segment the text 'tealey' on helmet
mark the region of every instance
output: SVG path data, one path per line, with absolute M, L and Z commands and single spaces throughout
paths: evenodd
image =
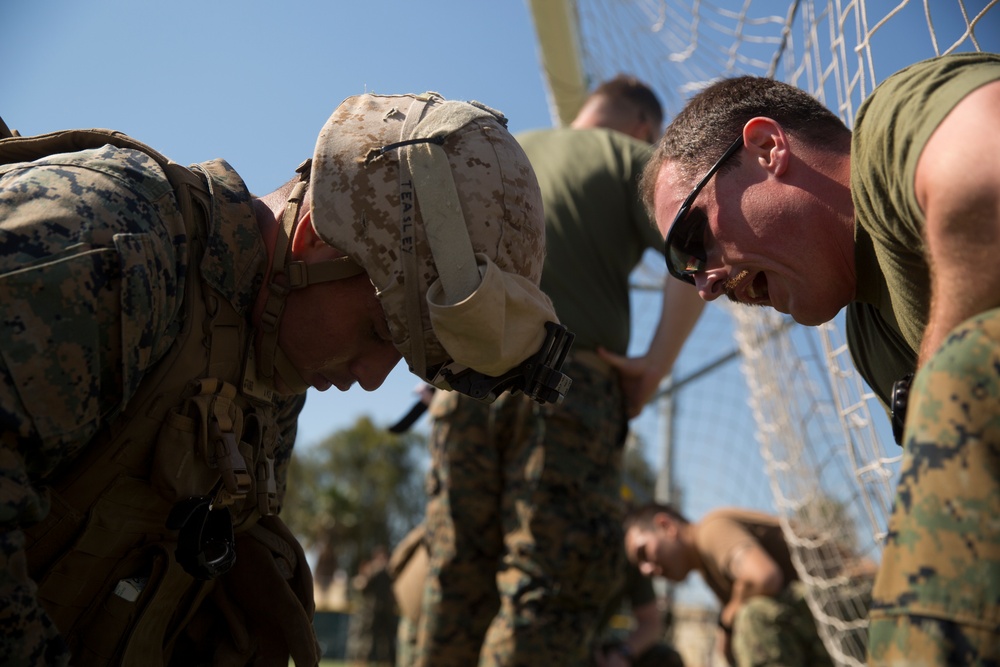
M 427 380 L 442 363 L 457 363 L 488 375 L 500 375 L 535 353 L 545 338 L 545 321 L 559 322 L 547 296 L 538 289 L 545 251 L 543 208 L 537 181 L 524 152 L 507 130 L 504 116 L 480 104 L 445 100 L 434 92 L 420 95 L 359 95 L 348 98 L 335 110 L 320 133 L 313 156 L 310 179 L 312 223 L 320 238 L 348 255 L 366 271 L 381 301 L 394 343 L 414 373 Z

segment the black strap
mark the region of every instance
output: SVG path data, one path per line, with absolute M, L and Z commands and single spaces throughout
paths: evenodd
M 389 432 L 399 434 L 407 432 L 412 425 L 425 413 L 428 407 L 426 403 L 422 401 L 417 401 L 411 408 L 405 416 L 388 428 Z

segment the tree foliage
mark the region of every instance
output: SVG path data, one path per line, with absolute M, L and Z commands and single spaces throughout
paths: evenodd
M 307 547 L 317 549 L 320 555 L 315 574 L 318 583 L 323 583 L 339 567 L 351 572 L 379 545 L 389 548 L 422 518 L 425 502 L 421 457 L 426 451 L 426 437 L 417 431 L 395 436 L 363 415 L 350 428 L 335 432 L 316 446 L 294 454 L 290 465 L 282 518 Z

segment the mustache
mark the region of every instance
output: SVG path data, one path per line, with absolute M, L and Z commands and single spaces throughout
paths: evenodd
M 740 305 L 752 307 L 764 307 L 764 303 L 750 303 L 739 300 L 735 293 L 735 288 L 750 274 L 749 270 L 743 269 L 740 273 L 726 281 L 724 284 L 724 293 L 731 302 Z
M 739 284 L 749 275 L 749 270 L 745 269 L 734 276 L 725 281 L 723 288 L 724 292 L 731 301 L 737 301 L 734 291 Z

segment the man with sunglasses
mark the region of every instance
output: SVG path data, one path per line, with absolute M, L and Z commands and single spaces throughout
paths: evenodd
M 659 324 L 646 354 L 626 358 L 630 333 L 629 276 L 647 248 L 660 249 L 661 241 L 638 197 L 638 178 L 661 128 L 662 110 L 652 90 L 632 77 L 619 76 L 595 88 L 570 127 L 526 132 L 517 137 L 537 173 L 545 209 L 547 253 L 541 281 L 563 323 L 577 335 L 565 367 L 575 384 L 565 402 L 541 406 L 509 393 L 488 406 L 439 392 L 429 409 L 433 418 L 426 526 L 430 565 L 418 635 L 418 664 L 432 667 L 574 665 L 586 663 L 591 636 L 623 570 L 620 513 L 621 457 L 630 418 L 639 413 L 673 363 L 704 304 L 690 287 L 671 281 L 665 287 Z
M 0 630 L 0 663 L 7 665 L 174 665 L 318 664 L 311 577 L 302 549 L 279 517 L 287 468 L 307 387 L 375 390 L 402 357 L 423 381 L 488 401 L 509 388 L 538 401 L 561 401 L 571 380 L 559 371 L 572 337 L 558 322 L 549 300 L 538 288 L 545 248 L 541 197 L 531 166 L 497 110 L 426 94 L 349 97 L 332 113 L 317 139 L 314 154 L 288 183 L 262 198 L 251 194 L 237 173 L 222 159 L 181 167 L 138 141 L 111 131 L 83 130 L 20 138 L 0 123 Z
M 887 406 L 892 402 L 906 452 L 875 591 L 869 636 L 871 664 L 996 664 L 1000 655 L 1000 416 L 1000 158 L 1000 54 L 969 53 L 940 57 L 909 66 L 884 81 L 861 106 L 852 134 L 838 118 L 805 92 L 769 79 L 749 77 L 720 81 L 697 95 L 672 122 L 644 174 L 644 197 L 663 233 L 670 275 L 694 285 L 707 301 L 724 295 L 738 303 L 772 307 L 809 326 L 824 323 L 847 307 L 847 333 L 852 356 L 864 378 Z

